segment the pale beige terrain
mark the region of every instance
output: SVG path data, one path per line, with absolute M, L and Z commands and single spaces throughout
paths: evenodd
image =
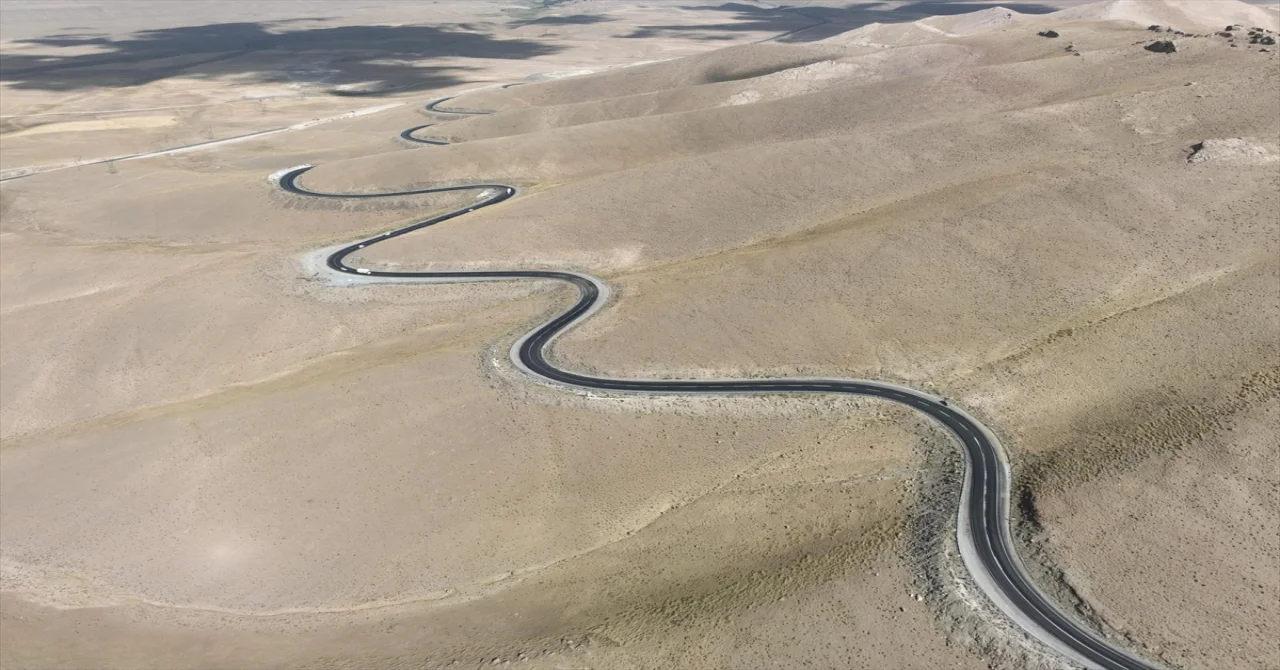
M 1232 22 L 1278 30 L 1275 8 L 1230 2 L 1116 0 L 1045 15 L 988 6 L 925 19 L 909 2 L 879 8 L 583 2 L 549 8 L 445 1 L 424 18 L 406 4 L 302 2 L 287 13 L 268 2 L 237 19 L 197 2 L 190 16 L 103 11 L 98 22 L 116 45 L 21 42 L 71 31 L 70 3 L 7 3 L 3 55 L 128 53 L 142 26 L 181 41 L 210 24 L 207 58 L 274 34 L 262 51 L 135 82 L 159 63 L 68 69 L 65 91 L 45 77 L 4 77 L 3 168 L 60 165 L 88 145 L 97 157 L 187 143 L 387 105 L 388 109 L 177 155 L 49 171 L 0 186 L 0 665 L 54 667 L 1016 668 L 1055 665 L 987 610 L 954 555 L 958 458 L 946 435 L 911 412 L 879 401 L 820 398 L 641 398 L 577 393 L 532 382 L 506 361 L 512 341 L 570 301 L 567 289 L 529 284 L 335 287 L 318 273 L 318 250 L 465 205 L 478 194 L 325 202 L 281 194 L 266 175 L 296 164 L 317 164 L 302 184 L 340 193 L 495 180 L 521 186 L 520 197 L 364 252 L 354 264 L 387 269 L 566 267 L 605 277 L 616 294 L 600 314 L 557 341 L 553 357 L 569 369 L 632 377 L 827 375 L 897 380 L 955 398 L 999 433 L 1014 462 L 1019 543 L 1043 587 L 1114 640 L 1173 668 L 1280 666 L 1280 473 L 1276 465 L 1280 391 L 1280 83 L 1276 49 L 1212 34 Z M 448 105 L 496 113 L 473 117 L 428 116 L 420 105 L 459 90 L 525 79 L 525 86 L 472 90 Z M 338 73 L 298 85 L 275 73 L 327 49 Z M 31 115 L 236 100 L 198 111 Z M 412 147 L 395 136 L 425 122 L 457 145 Z M 239 99 L 260 90 L 296 96 L 263 106 Z M 336 85 L 381 93 L 356 99 L 328 94 Z M 1179 52 L 1154 54 L 1142 45 L 1168 37 Z M 1199 36 L 1147 32 L 1153 22 Z
M 419 104 L 422 91 L 443 93 L 494 83 L 553 77 L 653 60 L 673 58 L 736 43 L 763 40 L 817 23 L 801 13 L 767 10 L 768 20 L 740 20 L 737 13 L 709 6 L 671 11 L 670 6 L 611 2 L 570 3 L 554 12 L 538 11 L 537 4 L 440 0 L 424 4 L 396 1 L 295 0 L 254 3 L 168 2 L 161 0 L 6 0 L 0 11 L 4 96 L 0 133 L 5 139 L 0 175 L 159 150 L 277 128 L 388 105 Z

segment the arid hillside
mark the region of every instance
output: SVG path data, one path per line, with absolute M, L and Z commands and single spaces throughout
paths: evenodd
M 613 290 L 607 306 L 554 343 L 554 362 L 572 370 L 631 378 L 822 376 L 892 380 L 951 398 L 998 432 L 1013 464 L 1017 547 L 1039 584 L 1070 612 L 1118 644 L 1171 669 L 1280 666 L 1280 475 L 1275 466 L 1280 383 L 1280 8 L 1225 0 L 1110 0 L 1099 3 L 886 3 L 882 6 L 572 2 L 545 7 L 441 2 L 428 23 L 399 3 L 368 3 L 348 12 L 317 0 L 289 18 L 267 3 L 238 26 L 211 7 L 203 38 L 194 18 L 158 13 L 143 33 L 126 14 L 102 14 L 103 35 L 69 34 L 71 3 L 17 3 L 29 27 L 4 33 L 3 168 L 0 207 L 0 664 L 6 667 L 1055 668 L 1063 664 L 995 614 L 965 575 L 954 533 L 962 458 L 945 431 L 904 407 L 877 400 L 802 396 L 668 397 L 575 392 L 533 381 L 509 362 L 511 343 L 571 301 L 568 289 L 533 283 L 343 285 L 320 272 L 325 250 L 477 201 L 478 192 L 359 201 L 286 195 L 267 177 L 293 165 L 317 165 L 300 180 L 317 192 L 364 193 L 481 182 L 517 185 L 518 197 L 362 251 L 350 262 L 375 269 L 573 269 L 603 278 Z M 152 157 L 96 163 L 97 159 L 282 128 L 279 132 Z M 299 84 L 289 69 L 330 50 L 326 73 Z M 413 144 L 399 133 L 421 125 L 445 146 Z

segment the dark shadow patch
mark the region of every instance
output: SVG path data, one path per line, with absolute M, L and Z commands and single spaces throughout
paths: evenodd
M 64 47 L 97 46 L 105 46 L 111 43 L 110 39 L 99 34 L 62 34 L 46 37 L 19 41 L 23 43 L 37 44 L 45 46 Z
M 761 67 L 744 67 L 724 66 L 709 68 L 703 78 L 701 83 L 718 83 L 730 81 L 738 81 L 767 75 L 812 64 L 824 60 L 824 57 L 816 56 L 808 58 L 801 58 L 790 62 Z
M 559 16 L 549 16 L 531 20 L 513 22 L 512 25 L 518 27 L 541 25 L 584 25 L 593 24 L 611 21 L 612 19 L 601 15 L 585 14 L 575 14 L 577 15 Z
M 697 40 L 725 39 L 716 34 L 757 31 L 780 33 L 762 40 L 791 43 L 816 41 L 872 23 L 897 23 L 910 22 L 937 15 L 956 15 L 1000 7 L 1024 14 L 1045 14 L 1059 9 L 1044 4 L 1019 2 L 1009 3 L 996 2 L 959 4 L 936 0 L 923 0 L 897 6 L 890 6 L 883 2 L 861 2 L 839 7 L 783 5 L 768 7 L 732 2 L 715 5 L 689 5 L 680 8 L 689 11 L 715 11 L 733 14 L 732 21 L 703 24 L 642 26 L 629 34 L 618 36 L 623 38 L 674 37 Z
M 0 80 L 15 89 L 72 90 L 87 88 L 136 86 L 181 75 L 194 78 L 231 78 L 250 84 L 277 83 L 330 87 L 357 86 L 379 91 L 448 86 L 466 82 L 461 75 L 472 68 L 453 66 L 424 66 L 419 63 L 434 58 L 524 59 L 558 52 L 562 48 L 524 39 L 498 39 L 485 33 L 422 25 L 389 26 L 378 25 L 279 30 L 285 22 L 226 23 L 143 31 L 118 39 L 93 35 L 64 35 L 22 40 L 17 43 L 52 47 L 49 54 L 0 53 Z M 57 48 L 98 47 L 97 53 L 58 55 Z
M 1018 2 L 1010 3 L 995 2 L 958 4 L 953 2 L 934 0 L 920 0 L 889 10 L 895 13 L 906 13 L 916 15 L 912 20 L 916 20 L 930 16 L 964 14 L 998 7 L 1024 14 L 1044 14 L 1056 11 L 1062 8 L 1038 3 L 1022 3 Z
M 1043 528 L 1036 499 L 1036 495 L 1033 489 L 1024 485 L 1019 490 L 1017 498 L 1017 508 L 1022 521 L 1028 525 L 1029 529 L 1035 532 L 1041 532 Z

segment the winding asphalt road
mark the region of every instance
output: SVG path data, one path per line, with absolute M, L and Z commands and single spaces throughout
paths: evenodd
M 397 281 L 434 281 L 551 280 L 571 284 L 579 291 L 575 305 L 520 339 L 512 348 L 511 359 L 521 369 L 544 380 L 577 388 L 654 394 L 759 394 L 792 393 L 849 394 L 881 398 L 919 410 L 947 428 L 959 441 L 967 463 L 959 513 L 957 538 L 963 561 L 979 588 L 1012 620 L 1032 636 L 1070 660 L 1086 667 L 1122 670 L 1154 670 L 1159 668 L 1112 644 L 1059 609 L 1034 584 L 1022 564 L 1011 541 L 1009 520 L 1010 478 L 1008 462 L 995 435 L 968 413 L 943 399 L 902 386 L 868 380 L 796 378 L 722 380 L 647 380 L 595 377 L 560 369 L 547 360 L 546 353 L 555 338 L 596 311 L 608 298 L 608 288 L 601 280 L 576 272 L 528 270 L 454 272 L 389 272 L 347 266 L 343 259 L 362 249 L 502 202 L 514 196 L 517 188 L 502 184 L 479 184 L 363 194 L 322 193 L 308 190 L 297 182 L 312 166 L 302 166 L 280 176 L 279 185 L 287 192 L 305 196 L 341 199 L 365 199 L 471 190 L 484 190 L 490 196 L 467 207 L 418 222 L 341 248 L 327 257 L 327 267 L 338 273 Z M 450 97 L 427 104 L 428 111 L 450 114 L 483 114 L 479 111 L 439 109 Z M 414 132 L 427 126 L 417 126 L 401 133 L 403 140 L 440 145 L 447 142 L 415 138 Z

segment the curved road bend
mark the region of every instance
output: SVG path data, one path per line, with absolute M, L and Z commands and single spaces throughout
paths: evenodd
M 440 215 L 343 247 L 326 258 L 329 269 L 345 274 L 401 280 L 439 281 L 548 280 L 565 282 L 577 288 L 580 297 L 572 307 L 521 338 L 512 348 L 511 358 L 518 367 L 535 376 L 572 387 L 620 392 L 679 394 L 740 394 L 812 393 L 872 396 L 902 404 L 924 413 L 947 428 L 959 440 L 966 462 L 964 487 L 958 512 L 957 538 L 963 561 L 978 586 L 1005 614 L 1028 633 L 1068 659 L 1085 667 L 1112 670 L 1159 670 L 1155 666 L 1114 645 L 1065 614 L 1036 587 L 1020 561 L 1013 546 L 1009 522 L 1010 478 L 1008 462 L 995 435 L 971 415 L 935 396 L 893 384 L 865 380 L 796 378 L 733 380 L 639 380 L 588 376 L 555 367 L 545 355 L 555 338 L 596 311 L 608 297 L 607 285 L 592 276 L 574 272 L 529 270 L 439 272 L 392 272 L 350 267 L 343 260 L 360 249 L 419 230 L 507 200 L 516 194 L 516 188 L 503 184 L 474 184 L 377 193 L 345 194 L 314 192 L 299 185 L 297 180 L 313 166 L 304 166 L 283 174 L 278 183 L 287 192 L 311 197 L 365 199 L 469 190 L 491 191 L 495 194 L 464 208 Z M 457 114 L 483 114 L 479 111 L 438 109 L 438 105 L 453 98 L 435 100 L 425 107 L 429 111 Z M 413 132 L 426 126 L 417 126 L 400 134 L 406 140 L 434 144 L 439 142 L 414 138 Z
M 426 128 L 431 127 L 436 124 L 423 124 L 406 129 L 400 133 L 399 138 L 412 142 L 435 145 L 446 145 L 451 142 L 441 139 L 423 138 L 415 137 L 415 133 Z
M 449 96 L 437 99 L 428 103 L 423 107 L 427 111 L 441 114 L 464 115 L 483 115 L 488 114 L 491 112 L 476 110 L 454 109 L 443 109 L 439 108 L 440 104 L 447 102 L 456 98 L 458 96 Z M 500 88 L 507 88 L 518 84 L 512 84 L 504 85 Z

